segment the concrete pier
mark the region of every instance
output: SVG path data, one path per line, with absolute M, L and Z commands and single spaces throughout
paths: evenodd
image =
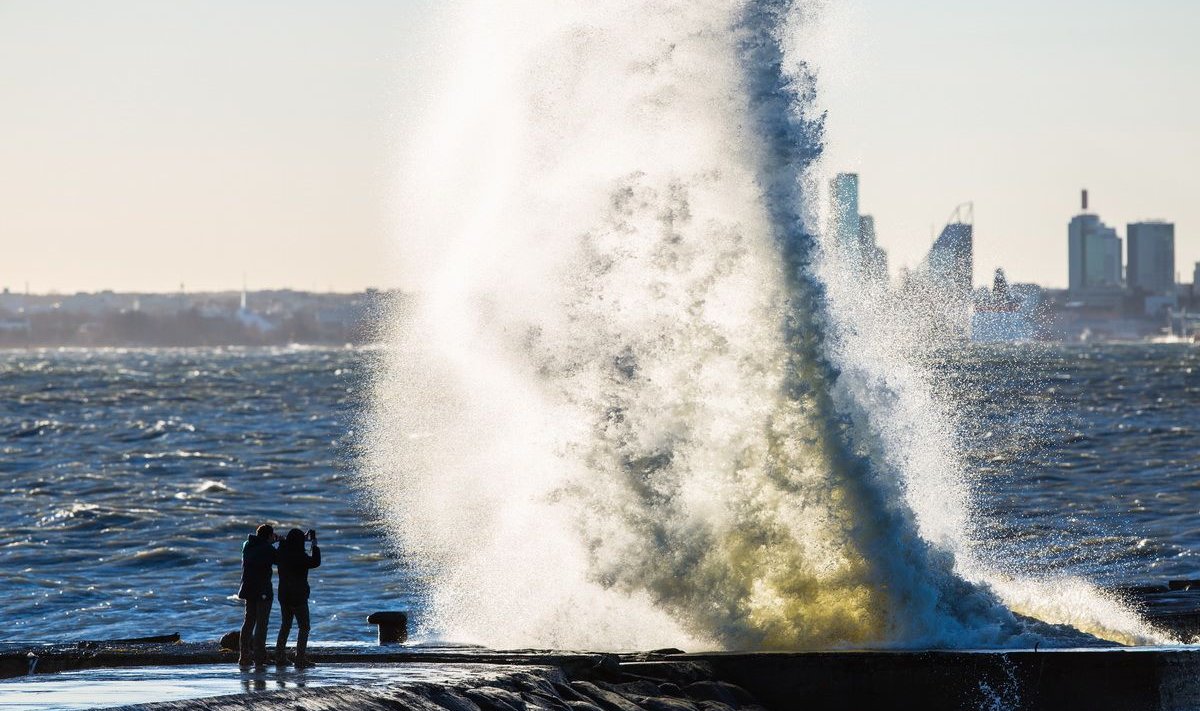
M 931 711 L 964 709 L 1142 711 L 1200 708 L 1200 652 L 1189 648 L 1101 649 L 1033 651 L 862 651 L 775 653 L 653 653 L 621 655 L 535 651 L 494 651 L 475 648 L 337 647 L 313 649 L 313 655 L 326 673 L 339 665 L 369 665 L 386 680 L 388 668 L 394 669 L 395 683 L 367 686 L 350 683 L 301 688 L 253 687 L 252 692 L 145 707 L 178 709 L 257 708 L 495 709 L 548 708 L 582 711 L 724 711 L 728 709 L 909 709 Z M 37 659 L 35 673 L 120 667 L 214 664 L 226 667 L 231 678 L 239 675 L 233 656 L 212 645 L 177 644 L 148 647 L 57 647 L 0 650 L 0 669 L 8 676 L 27 674 L 31 659 Z M 454 683 L 430 681 L 440 676 L 455 679 Z
M 1094 711 L 1143 711 L 1200 709 L 1200 651 L 1182 648 L 1029 651 L 886 651 L 683 655 L 687 660 L 708 665 L 715 677 L 747 689 L 768 709 L 909 709 L 927 711 L 970 709 L 1003 709 L 1007 711 L 1062 711 L 1067 708 Z M 659 675 L 654 662 L 621 664 L 624 674 Z

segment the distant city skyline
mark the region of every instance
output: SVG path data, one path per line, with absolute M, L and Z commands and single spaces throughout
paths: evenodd
M 854 171 L 861 176 L 860 210 L 874 216 L 878 243 L 889 252 L 893 269 L 916 266 L 956 205 L 970 200 L 975 206 L 975 284 L 990 284 L 994 268 L 1003 267 L 1011 281 L 1067 287 L 1067 225 L 1079 211 L 1079 189 L 1091 191 L 1091 210 L 1125 237 L 1126 224 L 1161 218 L 1176 225 L 1176 268 L 1182 281 L 1191 281 L 1193 263 L 1200 260 L 1200 202 L 1195 199 L 1195 166 L 1200 164 L 1200 84 L 1200 48 L 1191 37 L 1200 22 L 1200 3 L 1183 0 L 1148 0 L 1139 4 L 1109 0 L 1010 1 L 897 3 L 892 0 L 858 0 L 827 5 L 825 23 L 815 38 L 820 100 L 828 111 L 825 167 L 829 174 Z
M 38 291 L 225 289 L 282 287 L 341 291 L 408 286 L 420 265 L 398 263 L 395 252 L 396 152 L 425 89 L 426 48 L 439 39 L 431 0 L 272 0 L 251 4 L 205 0 L 113 0 L 109 2 L 0 0 L 0 233 L 7 249 L 0 265 L 0 286 Z M 1200 5 L 1182 0 L 953 3 L 948 0 L 904 4 L 883 0 L 853 0 L 824 6 L 824 20 L 805 46 L 819 71 L 819 98 L 829 113 L 825 172 L 861 175 L 861 214 L 873 216 L 874 236 L 890 256 L 890 272 L 917 266 L 956 204 L 975 203 L 975 284 L 990 284 L 994 268 L 1003 267 L 1012 281 L 1067 287 L 1067 224 L 1078 211 L 1078 190 L 1091 189 L 1093 211 L 1125 238 L 1126 224 L 1159 218 L 1175 224 L 1175 268 L 1185 283 L 1200 257 L 1200 205 L 1192 195 L 1194 167 L 1199 162 L 1200 49 L 1189 35 L 1200 22 Z

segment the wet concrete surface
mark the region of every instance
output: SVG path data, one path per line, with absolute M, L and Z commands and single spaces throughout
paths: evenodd
M 533 650 L 496 651 L 468 645 L 424 644 L 389 645 L 323 644 L 310 650 L 319 667 L 306 671 L 270 669 L 264 673 L 242 672 L 236 666 L 237 654 L 215 642 L 134 644 L 127 641 L 40 645 L 0 644 L 0 709 L 78 709 L 136 705 L 140 708 L 180 711 L 191 709 L 406 709 L 472 711 L 547 709 L 558 711 L 728 711 L 732 709 L 1006 709 L 1011 711 L 1074 708 L 1120 711 L 1200 709 L 1200 647 L 1058 649 L 1054 650 L 749 652 L 688 654 L 673 650 L 626 654 Z M 1200 629 L 1200 582 L 1174 581 L 1119 591 L 1151 622 L 1181 638 L 1192 640 Z
M 256 710 L 405 709 L 468 711 L 518 711 L 529 708 L 562 711 L 716 711 L 772 709 L 919 709 L 926 711 L 961 709 L 1140 711 L 1200 709 L 1200 649 L 1188 647 L 986 651 L 861 651 L 685 654 L 672 650 L 624 655 L 522 651 L 493 651 L 476 648 L 400 648 L 330 647 L 313 656 L 321 663 L 316 669 L 243 673 L 230 659 L 213 664 L 196 660 L 222 654 L 201 645 L 175 645 L 169 658 L 177 662 L 192 657 L 192 663 L 159 664 L 167 651 L 93 649 L 84 662 L 99 665 L 73 671 L 17 677 L 0 681 L 0 710 L 130 706 L 153 710 L 250 709 Z
M 560 665 L 556 653 L 503 653 L 483 656 L 491 662 L 412 661 L 405 663 L 329 664 L 302 671 L 292 669 L 242 672 L 232 665 L 199 664 L 151 667 L 96 668 L 51 674 L 37 674 L 0 681 L 0 710 L 47 711 L 51 709 L 113 708 L 164 711 L 197 711 L 215 709 L 244 709 L 258 711 L 349 709 L 404 709 L 470 711 L 523 711 L 530 708 L 561 711 L 765 711 L 748 691 L 714 679 L 703 665 L 684 663 L 672 667 L 670 679 L 624 675 L 616 664 L 586 669 L 572 662 L 574 655 L 563 655 L 567 663 Z M 506 664 L 495 662 L 503 656 L 528 661 L 536 655 L 543 663 Z
M 236 669 L 237 652 L 221 648 L 217 643 L 131 644 L 90 643 L 27 646 L 17 645 L 0 645 L 0 679 L 36 674 L 46 674 L 87 669 L 138 666 L 182 666 L 202 664 L 221 665 Z M 615 655 L 561 651 L 518 650 L 514 651 L 493 651 L 474 646 L 444 646 L 406 645 L 374 646 L 347 644 L 310 646 L 310 656 L 319 663 L 335 664 L 476 663 L 497 665 L 525 665 L 550 663 L 569 670 L 585 670 L 605 664 L 617 664 Z
M 0 681 L 0 711 L 46 711 L 50 709 L 87 709 L 167 702 L 252 693 L 312 689 L 334 686 L 352 686 L 361 690 L 401 683 L 449 684 L 466 680 L 487 680 L 502 676 L 513 668 L 498 665 L 446 664 L 330 664 L 307 670 L 269 668 L 266 672 L 242 672 L 226 665 L 194 664 L 164 667 L 97 668 L 53 674 L 37 674 Z

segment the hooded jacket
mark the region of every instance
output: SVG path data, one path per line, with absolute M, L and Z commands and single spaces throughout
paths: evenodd
M 261 538 L 252 533 L 242 545 L 242 577 L 238 597 L 247 600 L 271 600 L 273 596 L 272 579 L 272 567 L 276 560 L 277 552 L 270 542 Z
M 279 598 L 281 605 L 301 605 L 309 599 L 310 591 L 308 580 L 308 571 L 319 566 L 321 562 L 320 548 L 314 543 L 312 547 L 312 555 L 305 553 L 305 541 L 303 533 L 294 529 L 280 545 L 276 561 L 279 579 Z

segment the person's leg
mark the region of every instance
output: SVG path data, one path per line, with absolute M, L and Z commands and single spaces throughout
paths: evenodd
M 307 664 L 306 650 L 310 631 L 310 616 L 308 602 L 307 600 L 294 608 L 298 623 L 297 643 L 296 645 L 297 653 L 296 659 L 299 666 L 302 663 Z
M 277 666 L 286 664 L 286 645 L 291 628 L 292 620 L 295 615 L 295 607 L 281 603 L 280 606 L 281 618 L 280 627 L 277 639 L 275 654 Z
M 239 648 L 239 658 L 238 662 L 240 666 L 247 667 L 252 664 L 252 648 L 253 636 L 255 631 L 257 606 L 254 600 L 244 600 L 244 620 L 240 631 Z
M 267 663 L 266 643 L 272 599 L 255 601 L 257 608 L 254 635 L 255 664 L 264 667 Z

